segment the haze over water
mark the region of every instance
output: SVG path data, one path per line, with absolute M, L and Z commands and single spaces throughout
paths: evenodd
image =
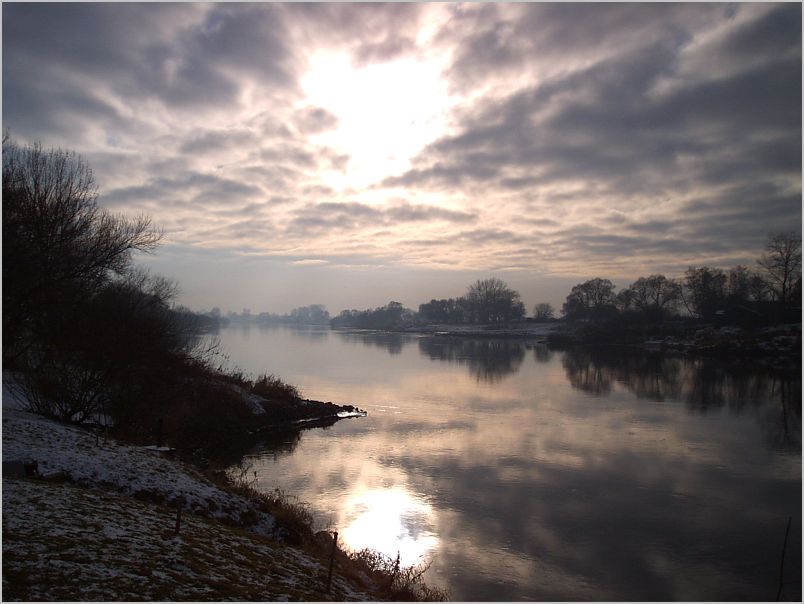
M 430 559 L 427 581 L 449 588 L 454 600 L 774 600 L 786 522 L 793 517 L 786 557 L 785 582 L 782 599 L 801 598 L 801 375 L 757 369 L 756 364 L 733 364 L 641 354 L 549 351 L 545 346 L 521 340 L 458 338 L 304 330 L 229 327 L 218 334 L 232 364 L 254 374 L 267 370 L 300 387 L 306 397 L 360 406 L 369 416 L 302 433 L 300 439 L 249 457 L 260 489 L 279 489 L 308 503 L 321 528 L 339 531 L 340 540 L 353 549 L 372 547 L 407 564 Z

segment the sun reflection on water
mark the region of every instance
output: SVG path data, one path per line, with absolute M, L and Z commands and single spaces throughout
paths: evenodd
M 349 549 L 357 550 L 369 547 L 394 559 L 399 552 L 401 566 L 408 566 L 420 562 L 437 548 L 439 540 L 435 530 L 435 514 L 431 505 L 419 497 L 399 487 L 386 489 L 365 489 L 350 495 L 343 508 L 341 537 Z

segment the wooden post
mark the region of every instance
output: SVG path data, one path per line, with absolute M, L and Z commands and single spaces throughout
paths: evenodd
M 336 551 L 338 533 L 337 531 L 333 533 L 333 537 L 332 548 L 327 581 L 326 593 L 330 593 L 332 576 L 335 555 Z
M 785 556 L 786 547 L 788 540 L 789 531 L 791 524 L 792 520 L 792 516 L 789 516 L 784 540 L 782 553 L 780 566 L 779 585 L 776 597 L 776 601 L 779 601 L 781 596 L 783 585 L 784 562 Z

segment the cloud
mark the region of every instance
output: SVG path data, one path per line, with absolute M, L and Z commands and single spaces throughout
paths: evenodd
M 445 46 L 454 48 L 455 56 L 447 74 L 456 90 L 482 87 L 490 82 L 506 84 L 506 79 L 515 76 L 520 79 L 530 73 L 539 80 L 585 69 L 591 65 L 618 55 L 628 54 L 661 36 L 678 43 L 726 14 L 727 10 L 724 6 L 710 5 L 691 6 L 671 3 L 655 5 L 602 4 L 594 7 L 571 3 L 459 5 L 453 8 L 452 18 L 439 34 L 438 39 Z M 657 23 L 661 23 L 661 35 L 657 31 Z
M 334 3 L 300 3 L 286 6 L 288 11 L 307 30 L 311 43 L 324 43 L 330 48 L 343 49 L 350 53 L 354 67 L 363 67 L 369 64 L 390 61 L 406 55 L 415 54 L 417 47 L 415 40 L 422 16 L 429 9 L 425 5 L 410 3 L 364 3 L 357 5 Z
M 433 221 L 443 221 L 457 223 L 473 222 L 477 221 L 478 217 L 477 213 L 452 210 L 434 206 L 429 206 L 421 204 L 411 204 L 407 202 L 403 202 L 392 205 L 386 212 L 387 216 L 391 221 L 404 222 Z
M 296 122 L 297 126 L 301 132 L 315 134 L 334 128 L 338 123 L 337 117 L 325 109 L 318 107 L 308 107 L 296 113 Z
M 228 152 L 235 149 L 253 145 L 259 141 L 258 137 L 252 130 L 241 128 L 225 129 L 211 129 L 192 134 L 180 143 L 179 148 L 180 153 L 197 154 Z
M 320 259 L 303 259 L 301 260 L 296 260 L 291 263 L 295 265 L 308 266 L 314 266 L 330 264 L 328 260 Z
M 619 6 L 583 11 L 584 19 L 565 23 L 566 16 L 581 7 L 534 5 L 518 22 L 495 19 L 508 11 L 487 4 L 456 16 L 458 22 L 474 21 L 480 33 L 471 33 L 459 43 L 459 56 L 449 72 L 457 79 L 481 77 L 482 68 L 495 73 L 525 61 L 524 24 L 538 13 L 541 25 L 527 44 L 549 46 L 551 23 L 565 25 L 566 40 L 559 47 L 568 54 L 593 42 L 581 34 L 591 28 L 605 35 L 630 32 L 620 50 L 591 63 L 500 96 L 482 97 L 462 113 L 455 132 L 434 141 L 419 154 L 408 171 L 382 180 L 382 186 L 458 192 L 473 187 L 489 195 L 505 190 L 522 195 L 523 203 L 554 217 L 558 198 L 571 202 L 578 215 L 598 216 L 613 205 L 626 217 L 637 213 L 646 230 L 665 228 L 689 239 L 661 247 L 703 251 L 714 246 L 701 236 L 706 229 L 725 236 L 722 220 L 739 233 L 732 245 L 747 245 L 750 230 L 756 243 L 770 230 L 769 219 L 757 220 L 763 211 L 775 224 L 800 220 L 800 175 L 801 153 L 801 63 L 800 6 L 782 5 L 731 26 L 721 24 L 717 43 L 707 43 L 707 49 L 726 55 L 747 49 L 753 39 L 774 39 L 758 46 L 761 58 L 721 76 L 680 77 L 692 54 L 686 52 L 697 30 L 681 35 L 672 27 L 657 36 L 644 6 L 633 7 L 635 14 L 626 17 Z M 649 239 L 628 237 L 614 223 L 604 239 L 573 238 L 566 245 L 576 244 L 579 253 L 597 253 L 609 258 L 619 249 L 649 254 L 655 247 Z M 788 190 L 777 192 L 771 197 L 736 195 L 737 190 L 747 193 L 749 184 L 790 182 Z M 713 199 L 712 211 L 696 216 L 696 229 L 687 224 L 687 213 L 698 208 L 696 200 Z M 553 198 L 546 188 L 576 182 L 574 194 Z M 655 7 L 684 23 L 690 20 L 690 11 Z M 611 32 L 592 21 L 619 20 Z M 650 200 L 657 197 L 675 200 L 651 207 Z M 474 58 L 463 66 L 460 52 Z M 705 16 L 711 20 L 710 8 L 697 9 Z M 455 70 L 469 70 L 458 77 Z M 720 194 L 725 187 L 733 194 Z M 768 213 L 772 199 L 778 200 Z
M 429 222 L 463 223 L 477 221 L 476 214 L 420 204 L 411 204 L 405 201 L 398 201 L 380 206 L 375 206 L 357 202 L 327 202 L 308 205 L 296 211 L 291 225 L 306 230 L 326 231 L 363 228 L 367 226 L 377 226 L 392 227 L 408 223 Z
M 204 173 L 188 172 L 178 177 L 172 178 L 156 178 L 141 186 L 124 188 L 111 191 L 104 195 L 104 201 L 108 204 L 123 204 L 141 201 L 169 203 L 173 200 L 183 200 L 190 199 L 198 203 L 217 204 L 224 204 L 234 198 L 252 198 L 262 194 L 262 190 L 258 187 L 238 181 L 231 180 Z
M 11 3 L 3 7 L 3 121 L 14 139 L 76 149 L 95 167 L 103 204 L 117 211 L 147 212 L 170 233 L 172 242 L 281 258 L 286 263 L 336 257 L 355 264 L 473 271 L 516 270 L 572 277 L 594 272 L 633 277 L 659 270 L 681 272 L 688 264 L 741 262 L 757 255 L 767 234 L 801 221 L 801 6 L 794 4 L 412 4 L 67 4 Z M 411 102 L 391 107 L 386 103 L 332 102 L 328 87 L 339 85 L 322 77 L 315 94 L 304 88 L 322 56 L 351 75 L 371 73 L 385 83 L 411 77 Z
M 184 5 L 162 4 L 153 5 L 117 4 L 85 5 L 20 4 L 6 7 L 4 17 L 4 53 L 9 69 L 4 71 L 4 107 L 13 122 L 31 113 L 23 101 L 33 96 L 42 104 L 37 113 L 67 124 L 72 116 L 90 116 L 96 107 L 88 103 L 65 105 L 62 96 L 84 98 L 92 95 L 86 84 L 99 91 L 109 101 L 125 105 L 136 114 L 159 106 L 182 111 L 226 105 L 238 107 L 242 88 L 237 77 L 246 77 L 258 84 L 281 89 L 292 89 L 295 84 L 294 57 L 284 29 L 274 25 L 281 16 L 279 8 L 270 6 Z

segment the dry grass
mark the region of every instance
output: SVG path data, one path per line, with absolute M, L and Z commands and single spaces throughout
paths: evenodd
M 335 556 L 335 566 L 339 574 L 373 592 L 378 599 L 394 601 L 449 601 L 449 593 L 445 590 L 429 586 L 424 581 L 423 576 L 430 566 L 429 562 L 407 567 L 401 567 L 398 561 L 371 549 L 351 551 L 338 547 Z M 255 480 L 248 478 L 248 468 L 241 465 L 238 470 L 225 475 L 218 473 L 216 479 L 224 482 L 236 493 L 260 504 L 265 510 L 273 514 L 289 542 L 302 547 L 324 565 L 328 564 L 332 551 L 329 533 L 315 531 L 313 517 L 306 504 L 278 489 L 268 493 L 255 489 Z
M 429 586 L 423 581 L 423 576 L 432 563 L 427 562 L 407 567 L 400 566 L 399 558 L 394 559 L 370 549 L 363 549 L 358 551 L 345 553 L 349 563 L 345 566 L 344 575 L 354 578 L 368 575 L 380 588 L 380 592 L 384 599 L 395 601 L 449 601 L 449 594 L 447 590 Z
M 300 390 L 295 386 L 285 383 L 278 377 L 272 374 L 263 374 L 256 379 L 250 389 L 253 393 L 270 401 L 296 401 L 302 398 Z
M 321 577 L 325 571 L 324 566 L 295 548 L 191 514 L 183 515 L 180 534 L 175 535 L 175 513 L 172 508 L 146 503 L 112 493 L 41 480 L 5 479 L 3 487 L 3 599 L 20 601 L 53 600 L 246 601 L 374 600 L 375 594 L 355 588 L 342 576 L 335 576 L 330 594 L 325 593 Z

